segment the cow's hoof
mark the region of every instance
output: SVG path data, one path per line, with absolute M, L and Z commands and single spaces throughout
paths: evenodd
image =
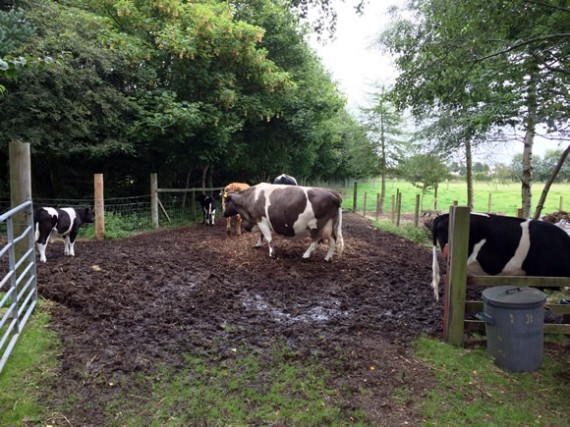
M 226 233 L 228 236 L 231 235 L 231 231 L 232 230 L 228 229 L 227 228 Z

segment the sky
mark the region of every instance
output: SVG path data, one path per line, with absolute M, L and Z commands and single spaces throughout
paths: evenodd
M 390 57 L 374 46 L 374 40 L 390 23 L 388 10 L 391 5 L 402 5 L 405 0 L 371 0 L 366 5 L 364 15 L 360 16 L 355 13 L 354 6 L 358 0 L 336 0 L 334 4 L 338 14 L 336 39 L 323 45 L 314 38 L 309 41 L 324 65 L 338 84 L 340 89 L 347 97 L 349 110 L 357 114 L 359 107 L 365 107 L 369 105 L 370 95 L 381 84 L 390 85 L 397 76 L 397 71 Z M 501 163 L 509 163 L 515 153 L 522 153 L 523 147 L 522 142 L 512 142 L 502 145 L 483 146 L 475 151 L 475 159 L 488 164 Z M 533 153 L 542 157 L 547 149 L 565 148 L 567 144 L 559 145 L 555 142 L 543 140 L 536 138 Z

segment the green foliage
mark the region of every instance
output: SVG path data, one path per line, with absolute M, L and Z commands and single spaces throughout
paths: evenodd
M 421 189 L 423 194 L 430 188 L 436 188 L 439 184 L 450 176 L 449 170 L 438 157 L 432 154 L 417 154 L 405 160 L 400 170 L 400 175 L 415 186 Z
M 417 227 L 411 223 L 407 223 L 397 226 L 390 221 L 383 220 L 381 221 L 374 221 L 373 225 L 380 229 L 395 235 L 399 236 L 417 243 L 429 243 L 431 240 L 431 232 L 428 228 L 421 226 Z
M 6 55 L 12 54 L 23 44 L 28 40 L 35 35 L 35 29 L 30 23 L 26 21 L 24 11 L 21 9 L 13 9 L 6 12 L 0 10 L 0 59 Z M 0 70 L 5 71 L 4 67 L 0 61 Z

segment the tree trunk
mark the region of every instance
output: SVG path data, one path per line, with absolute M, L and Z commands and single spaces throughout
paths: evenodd
M 471 209 L 473 209 L 473 179 L 472 156 L 471 141 L 469 138 L 465 143 L 465 149 L 466 169 L 467 191 L 467 206 Z
M 529 218 L 531 214 L 532 204 L 532 151 L 535 131 L 533 119 L 528 119 L 528 127 L 524 138 L 523 161 L 521 184 L 522 214 L 524 218 Z
M 185 187 L 185 189 L 188 189 L 191 175 L 191 170 L 188 170 Z M 187 192 L 186 190 L 183 194 L 182 201 L 182 208 L 185 208 L 186 204 Z
M 552 172 L 543 190 L 539 201 L 533 219 L 539 219 L 542 210 L 548 194 L 550 188 L 566 159 L 570 153 L 570 144 L 562 154 L 556 166 Z
M 205 165 L 202 169 L 202 176 L 201 181 L 202 193 L 205 193 L 206 184 L 208 169 L 209 171 L 209 165 Z
M 535 133 L 536 122 L 535 117 L 537 105 L 536 94 L 536 88 L 537 70 L 535 65 L 529 73 L 530 75 L 528 90 L 528 98 L 527 103 L 528 111 L 526 119 L 526 131 L 524 139 L 523 159 L 521 184 L 522 214 L 525 219 L 531 217 L 532 203 L 532 159 L 533 145 Z
M 386 152 L 383 116 L 380 117 L 381 122 L 381 126 L 380 143 L 381 155 L 380 159 L 381 181 L 381 189 L 378 210 L 379 213 L 383 213 L 386 194 L 386 173 L 387 175 L 386 166 Z

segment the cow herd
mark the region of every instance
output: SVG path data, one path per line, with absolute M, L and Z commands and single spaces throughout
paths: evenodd
M 249 232 L 255 229 L 259 231 L 259 239 L 255 246 L 260 247 L 267 241 L 270 257 L 275 257 L 273 233 L 289 238 L 309 236 L 312 242 L 302 256 L 308 259 L 321 242 L 328 242 L 328 249 L 324 259 L 329 262 L 336 251 L 339 257 L 345 248 L 342 233 L 342 200 L 339 193 L 326 188 L 299 186 L 293 177 L 281 174 L 272 184 L 262 183 L 252 186 L 245 183 L 233 182 L 224 187 L 220 194 L 227 233 L 231 234 L 232 221 L 236 222 L 236 233 L 240 236 L 242 228 Z M 542 276 L 547 277 L 570 277 L 570 236 L 560 228 L 550 222 L 471 212 L 468 247 L 468 275 Z M 64 255 L 74 256 L 74 243 L 81 225 L 95 222 L 93 212 L 90 208 L 60 208 L 42 207 L 34 212 L 36 240 L 41 262 L 47 262 L 45 251 L 51 234 L 54 230 L 64 238 Z M 432 272 L 432 284 L 435 300 L 439 299 L 439 288 L 440 276 L 437 249 L 438 243 L 444 258 L 448 257 L 449 214 L 438 216 L 432 223 L 433 253 Z M 214 225 L 216 210 L 216 199 L 202 193 L 196 199 L 202 207 L 204 224 Z

